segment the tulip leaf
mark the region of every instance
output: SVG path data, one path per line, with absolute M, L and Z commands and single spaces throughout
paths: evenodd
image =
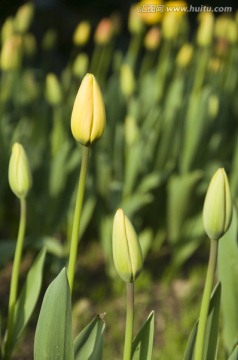
M 27 277 L 24 285 L 18 299 L 16 303 L 14 325 L 12 338 L 11 340 L 14 347 L 14 343 L 15 344 L 25 327 L 28 322 L 36 304 L 40 291 L 42 282 L 43 268 L 46 254 L 46 250 L 43 248 L 39 255 L 37 257 L 27 275 Z
M 229 357 L 228 360 L 237 360 L 238 358 L 238 345 L 237 345 Z
M 56 278 L 49 286 L 45 294 L 38 321 L 36 330 L 34 346 L 34 360 L 50 360 L 54 359 L 61 360 L 73 360 L 74 358 L 71 322 L 71 297 L 65 267 Z
M 153 345 L 154 333 L 154 311 L 152 311 L 149 315 L 146 321 L 133 341 L 132 346 L 132 360 L 151 360 L 152 356 Z
M 169 240 L 174 244 L 178 242 L 182 238 L 181 230 L 186 222 L 190 213 L 194 206 L 194 202 L 191 202 L 191 198 L 194 198 L 196 189 L 198 185 L 202 178 L 202 173 L 200 170 L 196 170 L 196 171 L 182 175 L 177 175 L 171 176 L 168 185 L 168 206 L 167 204 L 168 212 L 167 214 L 168 222 Z
M 103 333 L 105 328 L 105 324 L 103 320 L 102 316 L 98 315 L 81 331 L 74 341 L 74 348 L 75 360 L 98 360 L 102 359 L 103 345 Z
M 219 282 L 214 289 L 210 300 L 209 311 L 206 328 L 205 338 L 204 345 L 204 355 L 203 360 L 215 360 L 217 352 L 217 346 L 219 326 L 220 299 L 221 297 L 221 283 Z M 198 320 L 190 334 L 185 353 L 183 360 L 193 360 L 193 358 L 195 347 L 197 330 L 198 324 Z
M 183 360 L 193 360 L 193 355 L 195 347 L 197 331 L 198 326 L 198 322 L 197 321 L 193 328 L 189 337 L 185 352 Z
M 224 325 L 223 330 L 224 343 L 228 353 L 230 353 L 233 347 L 237 340 L 238 328 L 238 313 L 237 309 L 238 297 L 238 258 L 237 225 L 237 210 L 233 207 L 233 217 L 231 225 L 228 231 L 219 241 L 218 264 L 218 273 L 219 279 L 222 284 L 222 290 L 221 305 L 223 316 Z

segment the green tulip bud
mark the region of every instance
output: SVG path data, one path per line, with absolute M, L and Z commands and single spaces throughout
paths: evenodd
M 100 138 L 104 130 L 106 122 L 106 117 L 104 103 L 102 94 L 98 84 L 93 74 L 86 74 L 82 81 L 81 85 L 76 96 L 72 112 L 71 121 L 71 127 L 72 133 L 75 139 L 80 143 L 84 145 L 88 146 L 95 141 Z
M 206 196 L 203 211 L 203 220 L 204 228 L 209 238 L 213 240 L 217 240 L 223 236 L 229 228 L 232 218 L 232 202 L 229 185 L 225 169 L 221 168 L 216 171 L 210 183 Z
M 130 221 L 124 213 L 122 209 L 118 209 L 116 213 L 114 218 L 113 229 L 112 244 L 113 258 L 114 264 L 117 272 L 124 282 L 134 282 L 142 269 L 143 265 L 143 259 L 142 252 L 138 238 L 134 228 Z
M 5 71 L 9 71 L 19 69 L 21 65 L 22 57 L 22 39 L 19 35 L 14 35 L 8 38 L 7 38 L 2 47 L 0 59 L 0 66 L 1 70 Z
M 86 73 L 88 68 L 89 60 L 88 55 L 85 53 L 80 53 L 76 58 L 74 61 L 72 71 L 74 76 L 77 77 L 82 78 Z
M 15 143 L 12 148 L 12 153 L 10 158 L 8 174 L 10 188 L 15 194 L 19 198 L 25 198 L 32 185 L 32 178 L 27 156 L 24 149 L 22 145 L 18 143 Z

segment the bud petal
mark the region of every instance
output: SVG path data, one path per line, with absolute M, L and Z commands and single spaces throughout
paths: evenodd
M 18 198 L 25 198 L 30 188 L 32 183 L 32 179 L 29 165 L 27 156 L 24 149 L 22 145 L 18 143 L 15 143 L 12 148 L 12 153 L 10 158 L 8 175 L 9 179 L 9 184 L 12 190 Z
M 73 108 L 71 119 L 71 127 L 72 133 L 75 139 L 83 145 L 89 145 L 101 137 L 105 127 L 106 119 L 104 103 L 101 91 L 97 82 L 93 74 L 87 74 L 83 79 L 80 87 L 76 96 Z
M 225 169 L 221 168 L 216 171 L 210 183 L 206 196 L 203 211 L 203 222 L 205 230 L 207 234 L 210 239 L 217 240 L 225 234 L 229 227 L 232 219 L 232 202 L 229 185 Z
M 126 282 L 134 282 L 138 276 L 142 268 L 143 264 L 143 258 L 141 249 L 140 244 L 133 226 L 130 221 L 124 213 L 122 209 L 118 209 L 116 213 L 114 218 L 112 243 L 113 259 L 115 267 L 120 277 Z

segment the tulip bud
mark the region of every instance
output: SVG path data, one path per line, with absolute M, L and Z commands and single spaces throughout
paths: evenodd
M 211 45 L 213 39 L 214 23 L 214 15 L 210 12 L 204 12 L 199 14 L 200 16 L 200 24 L 197 33 L 197 42 L 199 46 L 203 47 L 207 47 Z
M 71 127 L 72 133 L 75 139 L 83 145 L 88 146 L 95 141 L 100 138 L 104 130 L 106 122 L 106 117 L 104 103 L 102 94 L 98 84 L 93 74 L 86 74 L 82 81 L 81 85 L 76 96 L 72 112 L 71 121 Z
M 135 88 L 135 80 L 133 72 L 130 66 L 129 65 L 125 63 L 126 64 L 122 64 L 120 71 L 120 80 L 121 90 L 124 96 L 127 97 L 131 96 L 134 92 Z
M 163 16 L 164 5 L 164 1 L 162 0 L 143 0 L 139 3 L 140 9 L 140 13 L 141 17 L 145 24 L 149 25 L 153 25 L 158 24 L 161 20 Z
M 81 78 L 86 74 L 88 67 L 89 62 L 88 55 L 85 53 L 80 53 L 76 58 L 74 61 L 72 71 L 74 76 L 77 77 Z
M 5 71 L 9 71 L 18 69 L 21 65 L 22 57 L 22 39 L 19 35 L 14 35 L 8 38 L 7 38 L 3 45 L 1 53 L 0 64 L 0 68 Z
M 18 143 L 15 143 L 12 148 L 12 153 L 10 158 L 8 174 L 10 188 L 18 198 L 25 198 L 32 185 L 32 178 L 27 156 L 24 149 L 22 145 Z
M 49 29 L 44 35 L 41 42 L 41 46 L 43 50 L 48 51 L 54 48 L 57 42 L 58 35 L 57 34 L 56 30 L 52 29 Z
M 62 100 L 62 93 L 61 86 L 58 79 L 55 74 L 51 73 L 48 73 L 46 79 L 46 91 L 45 96 L 48 102 L 53 106 L 60 104 Z
M 213 240 L 217 240 L 223 236 L 229 228 L 232 218 L 232 202 L 229 185 L 225 169 L 221 168 L 216 171 L 210 183 L 206 196 L 204 204 L 203 213 L 203 220 L 204 228 L 209 238 Z
M 140 15 L 140 8 L 138 4 L 135 4 L 131 5 L 128 21 L 128 27 L 131 34 L 139 34 L 143 32 L 144 28 L 144 24 Z
M 122 209 L 118 209 L 114 217 L 113 230 L 112 243 L 113 259 L 116 270 L 120 277 L 126 282 L 134 282 L 138 276 L 142 269 L 143 265 L 143 259 L 142 252 L 139 241 L 136 234 L 135 230 L 130 221 L 124 213 Z
M 193 46 L 188 43 L 184 43 L 186 44 L 183 44 L 179 51 L 177 55 L 176 60 L 177 65 L 183 68 L 187 67 L 190 63 L 193 55 Z
M 100 45 L 104 45 L 108 44 L 111 40 L 113 35 L 113 29 L 112 22 L 110 18 L 103 18 L 99 23 L 97 27 L 94 35 L 94 39 L 95 43 Z
M 79 46 L 84 46 L 88 41 L 90 34 L 91 29 L 90 24 L 90 23 L 86 21 L 83 21 L 79 23 L 74 32 L 73 37 L 73 41 L 74 45 Z
M 158 27 L 152 27 L 147 33 L 144 40 L 144 45 L 147 50 L 156 50 L 159 46 L 161 37 L 161 33 Z
M 33 4 L 32 4 L 29 2 L 20 7 L 17 12 L 15 18 L 15 27 L 16 31 L 20 33 L 24 33 L 28 31 L 32 21 L 34 14 L 34 9 Z
M 2 44 L 10 37 L 14 34 L 14 21 L 13 17 L 8 17 L 5 21 L 2 26 L 1 33 L 1 42 Z

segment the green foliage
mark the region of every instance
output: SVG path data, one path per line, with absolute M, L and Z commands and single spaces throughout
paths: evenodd
M 230 353 L 234 346 L 237 342 L 238 330 L 238 315 L 237 311 L 238 291 L 238 268 L 237 261 L 238 255 L 237 232 L 237 211 L 234 207 L 233 212 L 233 216 L 232 223 L 229 230 L 222 238 L 219 243 L 218 270 L 219 278 L 222 284 L 222 295 L 221 300 L 224 324 L 224 341 L 227 352 Z
M 152 358 L 153 343 L 154 337 L 154 312 L 150 312 L 152 313 L 148 316 L 148 318 L 133 341 L 132 348 L 132 355 L 133 353 L 132 359 L 135 360 L 151 360 Z
M 204 353 L 203 355 L 205 360 L 213 360 L 217 359 L 217 349 L 219 329 L 219 317 L 220 307 L 221 289 L 221 285 L 222 284 L 218 283 L 215 288 L 211 297 L 210 301 L 208 319 L 206 327 L 205 338 Z M 193 360 L 197 333 L 198 322 L 197 322 L 191 332 L 186 349 L 184 356 L 184 360 Z
M 56 279 L 51 283 L 46 292 L 42 305 L 38 323 L 37 323 L 34 346 L 34 360 L 59 359 L 66 360 L 66 358 L 70 360 L 74 359 L 72 332 L 71 321 L 71 300 L 66 271 L 63 269 Z

